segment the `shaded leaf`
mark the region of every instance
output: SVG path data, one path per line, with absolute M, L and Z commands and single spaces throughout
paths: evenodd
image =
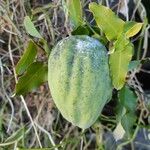
M 98 40 L 104 45 L 106 45 L 108 42 L 107 38 L 104 36 L 102 36 L 96 33 L 97 34 L 92 35 L 92 37 L 96 38 Z
M 29 16 L 26 16 L 24 20 L 24 25 L 27 32 L 29 34 L 34 37 L 41 38 L 42 38 L 42 37 L 35 27 L 31 20 Z
M 28 43 L 27 47 L 24 52 L 24 53 L 21 58 L 17 64 L 16 69 L 16 73 L 19 75 L 23 73 L 27 68 L 34 60 L 36 56 L 37 52 L 37 47 L 35 43 L 34 43 L 31 39 Z
M 81 1 L 79 0 L 67 0 L 67 4 L 69 16 L 71 22 L 71 26 L 72 25 L 74 29 L 83 24 L 82 11 Z
M 72 32 L 72 35 L 88 35 L 97 39 L 103 44 L 106 45 L 108 42 L 107 38 L 105 36 L 101 36 L 100 33 L 100 29 L 99 28 L 95 26 L 90 26 L 88 23 L 87 25 L 81 26 L 80 26 Z
M 15 90 L 15 94 L 18 95 L 22 95 L 26 93 L 31 91 L 39 86 L 44 82 L 47 81 L 47 75 L 48 67 L 44 64 L 40 62 L 35 62 L 31 64 L 28 68 L 25 74 L 21 77 L 19 79 L 18 83 L 16 85 Z
M 80 26 L 76 28 L 72 33 L 72 35 L 89 35 L 89 30 L 87 26 Z
M 124 106 L 126 109 L 126 111 L 131 112 L 133 112 L 134 113 L 136 109 L 137 102 L 137 98 L 134 92 L 130 90 L 131 89 L 127 86 L 124 86 L 119 92 L 119 100 L 122 106 Z
M 105 34 L 107 38 L 109 41 L 114 40 L 116 40 L 118 37 L 123 31 L 124 21 L 118 18 L 112 10 L 107 7 L 100 5 L 99 5 L 95 3 L 90 3 L 89 6 L 90 11 L 92 12 L 98 26 Z
M 133 127 L 135 123 L 137 118 L 135 114 L 131 113 L 127 113 L 122 117 L 121 122 L 121 123 L 126 133 L 125 133 L 127 138 L 130 139 L 132 136 L 134 131 Z
M 117 122 L 120 122 L 122 118 L 123 114 L 124 116 L 126 112 L 130 112 L 134 113 L 136 110 L 137 101 L 137 97 L 133 91 L 132 92 L 128 86 L 125 86 L 119 91 L 118 96 L 118 100 L 116 108 L 116 118 Z
M 100 30 L 99 27 L 95 26 L 91 26 L 87 21 L 85 25 L 82 25 L 78 27 L 74 30 L 72 31 L 72 35 L 87 35 L 91 36 L 95 34 L 100 34 Z
M 118 90 L 122 88 L 125 82 L 125 80 L 128 70 L 128 66 L 130 61 L 132 57 L 133 51 L 133 46 L 131 42 L 130 43 L 128 39 L 126 39 L 124 35 L 121 35 L 115 43 L 114 46 L 115 51 L 111 54 L 110 53 L 110 57 L 109 61 L 111 74 L 112 78 L 112 82 L 115 88 Z
M 124 29 L 125 35 L 129 38 L 134 36 L 135 35 L 141 30 L 143 23 L 139 23 L 132 21 L 127 21 L 129 22 L 125 22 Z
M 101 33 L 101 31 L 99 27 L 95 25 L 96 26 L 91 26 L 89 25 L 92 29 L 94 32 L 92 33 L 96 33 L 100 35 Z M 104 36 L 104 35 L 103 34 L 103 36 Z

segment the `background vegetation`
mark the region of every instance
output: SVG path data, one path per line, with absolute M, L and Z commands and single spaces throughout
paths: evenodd
M 150 56 L 149 47 L 149 9 L 148 7 L 149 1 L 143 0 L 130 0 L 128 4 L 122 0 L 118 1 L 104 0 L 96 0 L 100 3 L 109 7 L 124 20 L 132 20 L 145 23 L 145 25 L 140 33 L 135 37 L 131 39 L 135 47 L 134 63 L 132 63 L 129 73 L 130 78 L 132 75 L 132 80 L 128 80 L 128 82 L 133 88 L 137 96 L 138 104 L 136 107 L 136 118 L 134 116 L 128 120 L 126 133 L 133 133 L 129 139 L 122 139 L 125 131 L 120 124 L 118 124 L 116 117 L 116 111 L 122 104 L 118 105 L 117 91 L 114 91 L 112 101 L 106 105 L 102 113 L 96 123 L 90 128 L 83 133 L 79 128 L 73 126 L 62 117 L 55 106 L 51 97 L 47 83 L 39 87 L 39 88 L 23 97 L 24 96 L 20 96 L 13 97 L 15 85 L 18 80 L 15 69 L 17 63 L 26 48 L 28 42 L 31 37 L 26 31 L 23 23 L 25 16 L 30 16 L 35 26 L 44 39 L 48 42 L 48 46 L 50 50 L 59 40 L 71 34 L 72 28 L 69 22 L 64 3 L 64 0 L 0 0 L 0 150 L 25 150 L 32 148 L 43 148 L 44 150 L 55 149 L 73 150 L 76 149 L 93 150 L 97 149 L 114 150 L 121 148 L 125 149 L 148 150 L 150 149 L 150 98 L 149 73 L 150 66 L 148 57 Z M 88 4 L 93 0 L 81 0 L 86 19 L 91 25 L 95 24 L 91 13 L 89 13 Z M 42 61 L 47 61 L 47 56 L 43 50 L 43 45 L 38 50 L 37 60 Z M 130 103 L 132 98 L 132 93 L 127 91 L 129 100 L 127 103 Z M 31 38 L 37 43 L 37 38 Z M 132 123 L 134 119 L 135 121 L 134 127 Z M 142 59 L 139 63 L 137 62 Z

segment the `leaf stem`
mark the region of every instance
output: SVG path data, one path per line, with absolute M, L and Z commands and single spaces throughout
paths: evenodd
M 83 128 L 82 130 L 82 134 L 81 139 L 80 150 L 83 150 L 83 146 L 84 142 L 83 138 L 83 134 L 85 130 Z

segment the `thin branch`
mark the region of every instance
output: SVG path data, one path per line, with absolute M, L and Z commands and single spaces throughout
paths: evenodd
M 128 7 L 127 0 L 124 0 L 125 7 L 126 15 L 126 21 L 129 21 L 129 16 L 128 11 L 129 13 Z
M 149 70 L 141 69 L 139 70 L 145 73 L 150 74 L 150 71 Z
M 82 131 L 81 141 L 80 146 L 80 150 L 83 150 L 83 146 L 84 142 L 83 138 L 84 128 Z
M 50 140 L 52 145 L 55 147 L 56 145 L 50 133 L 38 124 L 35 122 L 36 126 L 42 131 L 46 134 L 48 135 L 49 139 Z M 55 148 L 53 149 L 57 150 L 59 149 Z

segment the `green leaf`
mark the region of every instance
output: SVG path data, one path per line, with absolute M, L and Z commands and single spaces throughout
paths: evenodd
M 127 21 L 129 22 L 125 22 L 124 28 L 124 32 L 125 34 L 128 38 L 132 37 L 138 33 L 141 29 L 143 25 L 143 23 L 139 23 L 132 21 Z
M 116 40 L 118 37 L 123 31 L 124 21 L 118 18 L 112 10 L 102 5 L 99 5 L 95 3 L 90 3 L 89 8 L 91 12 L 92 12 L 98 26 L 105 34 L 107 38 L 109 41 L 114 40 Z
M 128 67 L 128 71 L 130 71 L 134 69 L 137 69 L 141 63 L 141 61 L 139 60 L 135 60 L 130 62 Z
M 126 76 L 128 71 L 128 66 L 130 61 L 132 57 L 133 51 L 133 46 L 131 42 L 130 43 L 128 39 L 126 39 L 124 35 L 121 35 L 115 43 L 114 46 L 115 51 L 111 54 L 110 53 L 110 57 L 109 61 L 111 74 L 112 78 L 112 82 L 114 86 L 117 90 L 121 89 L 124 85 Z
M 122 117 L 121 122 L 121 123 L 123 127 L 126 132 L 126 135 L 129 140 L 132 136 L 134 131 L 133 127 L 135 123 L 137 118 L 135 114 L 131 113 L 127 113 Z
M 133 125 L 135 124 L 136 118 L 136 114 L 135 114 L 137 102 L 137 98 L 134 92 L 130 90 L 131 89 L 127 86 L 124 86 L 119 92 L 119 100 L 117 106 L 117 115 L 116 113 L 117 121 L 120 122 L 120 120 L 123 127 L 126 132 L 126 135 L 129 139 L 133 133 Z
M 125 108 L 120 102 L 119 100 L 116 107 L 116 121 L 119 123 L 121 120 L 122 116 L 126 113 L 126 109 Z
M 24 20 L 24 25 L 27 32 L 29 34 L 34 37 L 41 38 L 42 38 L 42 37 L 35 27 L 31 20 L 29 16 L 26 16 Z
M 67 5 L 68 9 L 69 17 L 71 21 L 71 25 L 72 24 L 74 29 L 81 25 L 83 25 L 82 10 L 81 1 L 79 0 L 67 0 Z
M 136 109 L 137 102 L 137 98 L 134 92 L 130 90 L 131 89 L 127 86 L 124 86 L 119 92 L 119 100 L 121 105 L 125 107 L 127 112 L 133 112 L 134 113 Z
M 134 113 L 136 111 L 137 99 L 137 98 L 134 92 L 130 90 L 128 86 L 124 86 L 119 92 L 118 96 L 118 100 L 116 108 L 116 118 L 117 122 L 120 122 L 122 117 L 126 112 L 130 112 Z
M 47 73 L 48 69 L 47 65 L 44 64 L 40 62 L 35 62 L 31 64 L 28 68 L 25 74 L 21 77 L 19 79 L 18 83 L 16 84 L 15 91 L 15 95 L 24 95 L 26 93 L 31 91 L 39 86 L 44 82 L 47 81 Z
M 143 58 L 145 59 L 131 61 L 128 67 L 128 69 L 129 71 L 135 69 L 136 69 L 141 65 L 147 63 L 149 63 L 150 62 L 150 58 L 146 57 L 148 58 Z
M 23 73 L 24 73 L 24 72 L 27 68 L 34 60 L 36 56 L 37 52 L 37 47 L 35 43 L 31 40 L 28 42 L 27 48 L 25 49 L 24 53 L 21 58 L 17 64 L 16 69 L 16 73 L 19 75 Z

